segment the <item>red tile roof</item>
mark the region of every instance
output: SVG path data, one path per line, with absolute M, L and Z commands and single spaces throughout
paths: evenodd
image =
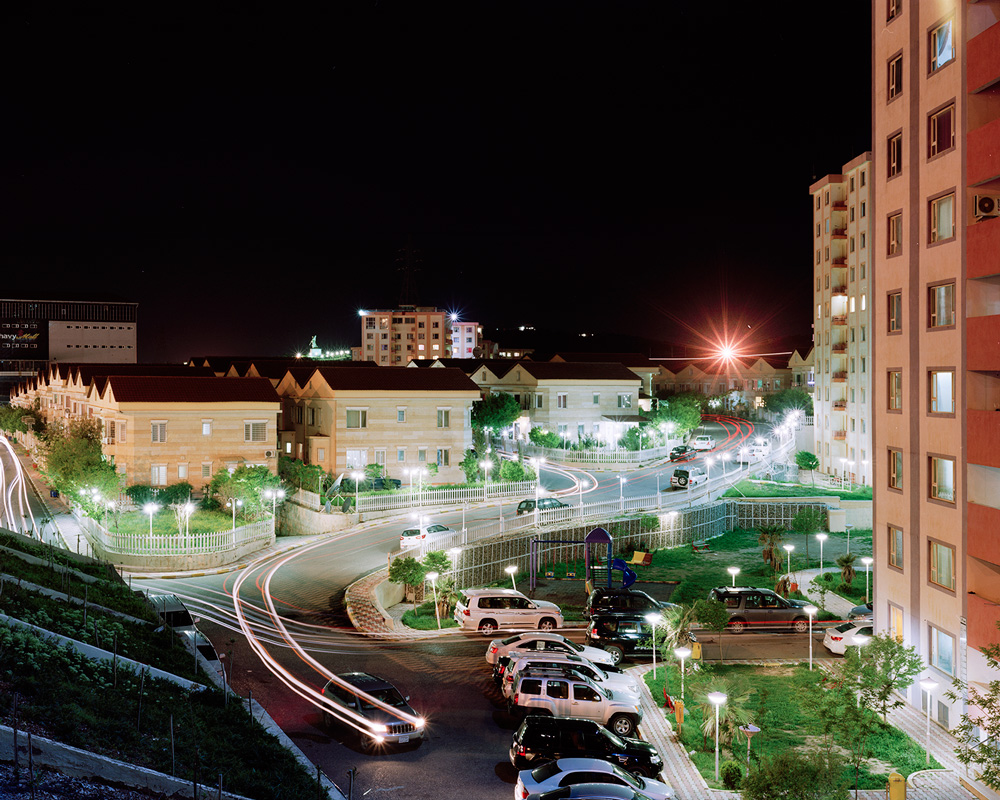
M 381 367 L 375 369 L 340 367 L 336 368 L 322 367 L 317 370 L 334 390 L 378 390 L 401 391 L 470 391 L 479 392 L 479 388 L 463 371 L 455 368 L 416 369 L 404 367 Z
M 641 379 L 631 370 L 619 363 L 552 362 L 521 361 L 518 365 L 528 373 L 538 380 L 605 380 L 635 382 Z
M 99 387 L 101 394 L 110 386 L 118 402 L 204 403 L 223 402 L 271 402 L 277 404 L 279 399 L 269 379 L 259 378 L 179 377 L 175 376 L 109 376 L 104 387 Z

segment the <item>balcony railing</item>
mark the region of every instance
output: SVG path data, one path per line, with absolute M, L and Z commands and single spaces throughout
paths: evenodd
M 832 373 L 832 380 L 836 382 L 846 382 L 847 378 L 847 371 L 840 371 Z
M 840 411 L 846 410 L 847 406 L 847 402 L 843 400 L 833 401 L 833 409 Z
M 837 296 L 847 296 L 847 286 L 834 286 L 831 290 L 832 295 Z
M 848 344 L 844 343 L 833 345 L 831 349 L 833 353 L 838 354 L 846 354 L 848 350 Z
M 835 430 L 832 435 L 834 440 L 846 440 L 847 436 L 846 430 Z
M 839 326 L 846 326 L 848 321 L 846 316 L 833 316 L 831 319 L 831 324 Z
M 847 234 L 847 228 L 833 228 L 831 231 L 831 237 L 836 238 L 846 238 Z

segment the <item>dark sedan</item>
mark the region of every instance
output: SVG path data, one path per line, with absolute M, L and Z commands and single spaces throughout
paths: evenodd
M 681 445 L 672 449 L 670 453 L 670 461 L 686 461 L 698 455 L 698 451 L 687 445 Z

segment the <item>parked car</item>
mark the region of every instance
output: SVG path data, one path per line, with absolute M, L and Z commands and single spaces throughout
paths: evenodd
M 189 611 L 180 599 L 174 594 L 161 593 L 146 591 L 145 596 L 147 600 L 165 626 L 179 632 L 196 630 L 196 624 L 200 618 L 191 615 Z
M 408 549 L 423 546 L 430 543 L 435 539 L 445 535 L 456 533 L 453 529 L 441 524 L 431 524 L 429 525 L 417 526 L 403 530 L 400 537 L 400 549 Z
M 873 602 L 863 603 L 852 608 L 848 615 L 848 620 L 853 621 L 862 621 L 873 622 Z
M 460 627 L 467 630 L 476 629 L 488 635 L 501 628 L 533 628 L 548 632 L 563 626 L 563 616 L 558 606 L 547 601 L 533 600 L 512 589 L 467 589 L 461 591 L 454 613 L 454 618 Z
M 675 795 L 671 787 L 663 782 L 635 776 L 613 763 L 593 758 L 565 758 L 528 770 L 520 771 L 514 792 L 514 800 L 525 800 L 529 795 L 550 792 L 555 789 L 589 783 L 629 787 L 654 800 L 671 800 Z
M 783 598 L 772 590 L 749 587 L 717 587 L 709 591 L 709 599 L 717 599 L 726 606 L 730 619 L 727 631 L 737 635 L 748 629 L 755 630 L 770 628 L 786 629 L 791 628 L 798 633 L 808 632 L 809 620 L 804 608 L 809 604 L 805 601 Z
M 689 467 L 685 469 L 675 469 L 671 477 L 671 487 L 682 488 L 693 487 L 708 481 L 708 476 L 705 470 L 699 467 Z
M 371 730 L 364 740 L 365 745 L 376 744 L 398 745 L 421 741 L 423 734 L 423 721 L 408 704 L 409 697 L 403 697 L 393 685 L 382 678 L 363 672 L 337 674 L 339 681 L 331 680 L 324 687 L 321 694 L 338 709 L 344 709 L 341 715 L 327 708 L 323 708 L 323 722 L 327 727 L 337 720 L 362 718 Z M 417 720 L 416 724 L 372 702 L 372 698 Z M 344 686 L 340 681 L 349 685 Z
M 556 789 L 542 793 L 533 793 L 527 796 L 527 800 L 652 800 L 649 796 L 642 792 L 631 787 L 604 783 L 583 783 Z
M 552 497 L 539 498 L 537 506 L 540 512 L 561 508 L 569 508 L 568 504 L 561 502 L 558 498 Z M 517 507 L 516 511 L 516 515 L 521 515 L 534 512 L 535 508 L 535 499 L 528 499 L 520 502 Z
M 653 652 L 653 632 L 651 624 L 646 620 L 644 614 L 603 613 L 594 615 L 587 628 L 586 641 L 589 646 L 602 649 L 608 653 L 615 665 L 619 665 L 626 657 L 651 656 Z M 690 635 L 690 640 L 695 641 L 694 635 Z
M 699 451 L 688 445 L 679 445 L 671 450 L 669 459 L 672 461 L 683 461 L 688 460 L 697 456 Z
M 577 675 L 594 683 L 598 688 L 630 694 L 638 697 L 641 693 L 639 682 L 635 677 L 619 671 L 608 671 L 579 656 L 563 653 L 536 653 L 528 655 L 517 656 L 510 661 L 501 681 L 501 692 L 505 698 L 511 696 L 518 677 L 530 670 L 536 672 L 547 670 Z
M 221 662 L 218 654 L 210 640 L 194 626 L 190 628 L 182 628 L 177 631 L 183 638 L 190 642 L 191 646 L 195 649 L 208 661 L 211 666 L 217 670 L 221 669 Z
M 596 587 L 589 595 L 584 608 L 584 616 L 590 617 L 598 613 L 620 613 L 633 614 L 660 613 L 671 608 L 677 608 L 675 604 L 658 601 L 643 591 L 625 587 Z
M 610 655 L 602 650 L 575 643 L 558 633 L 526 631 L 503 639 L 496 639 L 491 642 L 486 651 L 486 662 L 494 665 L 500 656 L 524 655 L 542 653 L 564 653 L 576 655 L 602 666 L 613 664 Z
M 771 441 L 763 439 L 759 439 L 746 449 L 747 457 L 749 461 L 757 461 L 769 458 L 771 454 Z
M 714 438 L 710 435 L 699 435 L 691 442 L 691 446 L 698 451 L 706 451 L 714 449 L 716 445 Z
M 615 763 L 631 774 L 654 778 L 660 774 L 663 764 L 662 758 L 652 745 L 642 739 L 621 737 L 592 720 L 577 718 L 563 718 L 531 715 L 525 718 L 514 735 L 509 754 L 511 763 L 518 769 L 523 769 L 563 758 L 578 757 L 595 758 Z
M 544 670 L 523 672 L 514 685 L 512 694 L 508 700 L 508 708 L 513 713 L 540 714 L 563 717 L 571 716 L 592 719 L 608 727 L 620 736 L 630 736 L 634 734 L 643 716 L 639 698 L 631 694 L 600 689 L 592 682 L 584 677 Z
M 844 655 L 847 647 L 856 645 L 861 643 L 854 640 L 858 636 L 869 637 L 873 636 L 873 626 L 871 621 L 857 620 L 846 622 L 832 628 L 826 628 L 823 644 L 831 653 Z

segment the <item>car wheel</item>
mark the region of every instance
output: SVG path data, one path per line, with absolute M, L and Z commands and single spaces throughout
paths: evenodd
M 556 629 L 556 624 L 554 620 L 550 618 L 543 618 L 540 622 L 538 628 L 542 631 L 552 631 Z
M 743 633 L 746 629 L 746 622 L 742 619 L 737 618 L 730 620 L 727 629 L 730 633 L 737 634 Z
M 609 645 L 603 649 L 611 655 L 612 663 L 616 666 L 620 664 L 624 655 L 623 651 L 620 647 Z
M 480 623 L 478 628 L 481 633 L 485 635 L 490 635 L 497 630 L 497 623 L 491 619 L 483 619 Z
M 623 714 L 618 714 L 613 717 L 610 722 L 612 730 L 621 737 L 630 737 L 634 734 L 636 727 L 635 720 L 630 716 Z
M 809 628 L 808 619 L 799 617 L 793 621 L 793 628 L 796 633 L 806 633 Z
M 629 771 L 632 776 L 639 778 L 654 778 L 653 770 L 650 768 L 648 769 L 640 767 L 637 767 Z
M 682 478 L 678 480 L 678 485 L 683 488 L 683 487 L 687 486 L 689 480 Z

